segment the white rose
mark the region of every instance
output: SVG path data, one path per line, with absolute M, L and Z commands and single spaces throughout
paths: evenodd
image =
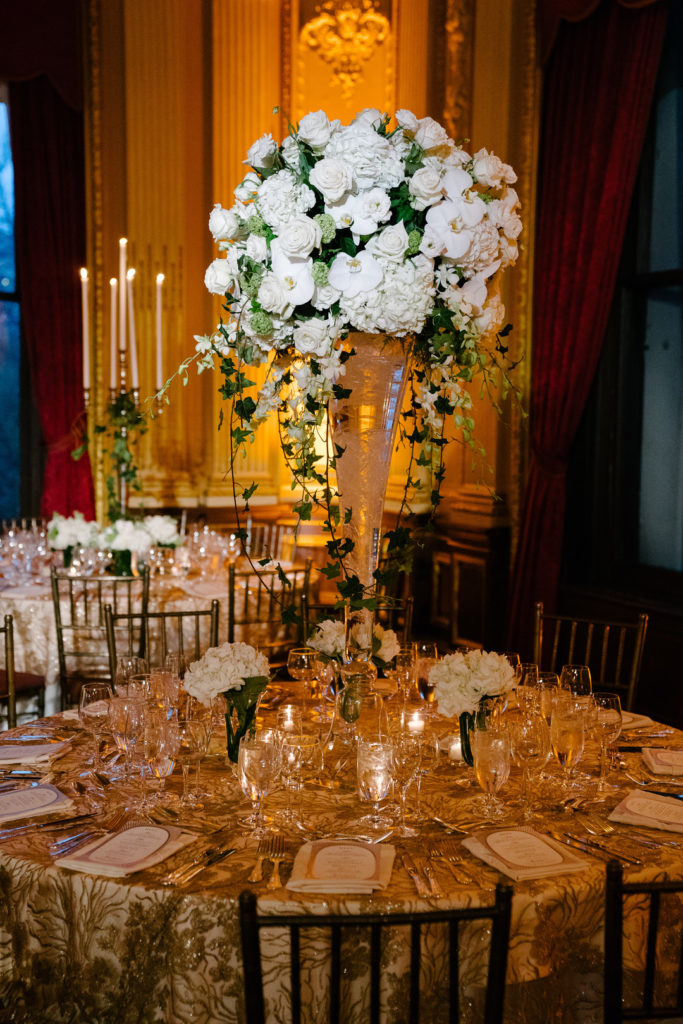
M 431 167 L 422 167 L 417 170 L 409 181 L 409 192 L 413 197 L 412 206 L 418 210 L 423 210 L 439 201 L 443 194 L 443 188 L 439 171 Z
M 430 150 L 447 144 L 450 140 L 444 128 L 437 122 L 431 118 L 426 117 L 419 120 L 417 130 L 415 134 L 415 141 L 425 150 Z
M 377 224 L 388 219 L 391 213 L 391 200 L 387 193 L 381 188 L 374 188 L 357 196 L 350 197 L 353 214 L 353 224 L 354 234 L 370 234 L 376 230 Z
M 380 125 L 382 118 L 382 113 L 376 108 L 364 108 L 363 110 L 357 113 L 353 119 L 352 124 L 364 124 L 374 128 Z
M 223 295 L 229 291 L 235 295 L 239 295 L 239 287 L 228 260 L 219 258 L 213 261 L 206 270 L 204 282 L 207 289 L 213 294 Z
M 236 238 L 240 231 L 240 221 L 236 214 L 231 210 L 227 210 L 217 203 L 214 206 L 209 218 L 209 228 L 215 241 L 227 239 L 230 240 Z
M 326 311 L 340 298 L 340 292 L 329 283 L 328 284 L 316 287 L 311 301 L 315 309 L 321 311 Z
M 283 317 L 289 317 L 293 310 L 287 293 L 280 279 L 273 273 L 268 273 L 263 277 L 258 293 L 258 301 L 264 310 Z
M 281 145 L 281 153 L 284 163 L 294 171 L 299 173 L 300 167 L 300 153 L 297 141 L 288 135 Z
M 352 188 L 353 180 L 352 168 L 343 159 L 323 158 L 312 169 L 309 176 L 309 182 L 321 192 L 326 202 L 331 203 L 338 202 Z
M 273 166 L 274 160 L 277 153 L 277 146 L 271 134 L 267 133 L 262 136 L 251 146 L 247 152 L 247 158 L 242 162 L 248 165 L 258 168 L 269 168 Z
M 249 172 L 240 184 L 235 188 L 234 193 L 237 200 L 243 203 L 249 203 L 253 201 L 258 192 L 262 182 L 260 177 L 255 172 Z
M 401 109 L 396 112 L 395 117 L 396 121 L 400 127 L 414 135 L 417 131 L 419 126 L 419 122 L 416 116 L 410 111 L 405 109 Z
M 313 318 L 300 323 L 294 328 L 293 337 L 296 349 L 303 355 L 310 355 L 322 357 L 328 353 L 331 345 L 331 341 L 327 323 L 317 318 Z
M 375 255 L 396 262 L 401 261 L 408 246 L 408 236 L 403 221 L 396 225 L 390 225 L 385 228 L 368 243 L 368 249 Z
M 327 115 L 321 110 L 306 114 L 300 121 L 297 134 L 300 139 L 311 147 L 314 152 L 319 152 L 323 150 L 330 138 L 332 129 Z
M 314 248 L 321 247 L 322 233 L 319 224 L 310 217 L 303 215 L 299 215 L 286 222 L 281 228 L 278 236 L 281 250 L 290 258 L 306 258 Z

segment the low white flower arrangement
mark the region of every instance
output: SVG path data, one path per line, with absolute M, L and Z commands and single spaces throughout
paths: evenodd
M 339 663 L 343 662 L 345 655 L 345 625 L 343 621 L 327 619 L 318 623 L 307 641 L 307 645 L 318 651 L 328 659 Z M 395 631 L 383 628 L 379 623 L 374 623 L 372 633 L 372 648 L 371 657 L 374 664 L 383 670 L 399 651 L 400 646 Z M 351 650 L 368 650 L 367 624 L 359 622 L 350 629 L 349 637 Z
M 440 714 L 450 717 L 476 713 L 484 699 L 504 695 L 515 686 L 515 672 L 505 656 L 492 652 L 473 650 L 466 653 L 457 652 L 445 656 L 432 667 L 429 673 L 429 681 L 434 687 L 434 694 Z
M 82 513 L 77 512 L 71 517 L 65 517 L 57 513 L 54 514 L 48 526 L 47 534 L 49 546 L 53 550 L 63 551 L 75 547 L 98 548 L 100 532 L 98 523 L 90 521 L 86 521 Z
M 101 526 L 97 521 L 87 521 L 79 511 L 71 517 L 65 517 L 55 512 L 48 526 L 48 541 L 52 550 L 66 550 L 74 547 L 118 551 L 130 551 L 143 556 L 152 545 L 172 547 L 177 547 L 183 543 L 183 539 L 178 532 L 175 519 L 170 516 L 152 515 L 139 520 L 121 518 L 106 526 Z
M 230 760 L 237 763 L 240 740 L 254 725 L 259 698 L 267 686 L 270 674 L 268 660 L 264 655 L 248 644 L 239 642 L 223 644 L 207 650 L 200 660 L 190 665 L 183 679 L 183 687 L 186 692 L 208 707 L 218 695 L 223 695 L 226 701 L 227 752 Z
M 144 517 L 143 524 L 145 529 L 149 535 L 153 544 L 159 547 L 175 548 L 183 545 L 183 538 L 179 532 L 176 520 L 171 516 L 155 515 Z

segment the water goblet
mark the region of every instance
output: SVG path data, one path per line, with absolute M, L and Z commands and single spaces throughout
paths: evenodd
M 621 732 L 622 726 L 622 712 L 620 699 L 617 695 L 606 692 L 598 692 L 593 695 L 595 707 L 594 727 L 597 732 L 600 745 L 600 771 L 597 792 L 602 795 L 607 791 L 607 779 L 609 768 L 608 748 L 616 741 Z
M 289 652 L 287 663 L 288 672 L 292 678 L 302 681 L 304 685 L 304 697 L 307 701 L 311 695 L 311 683 L 316 677 L 318 653 L 315 649 L 307 647 L 292 648 Z
M 503 729 L 472 729 L 470 741 L 472 751 L 475 776 L 480 787 L 484 792 L 483 810 L 487 818 L 497 819 L 503 816 L 501 804 L 496 795 L 510 776 L 510 738 L 508 732 Z
M 238 758 L 238 776 L 243 793 L 252 801 L 252 814 L 243 819 L 243 823 L 251 827 L 251 835 L 256 838 L 260 838 L 267 834 L 268 830 L 267 826 L 268 822 L 262 807 L 263 801 L 276 785 L 281 769 L 281 753 L 274 734 L 265 734 L 257 732 L 252 735 L 245 736 L 240 743 Z
M 166 780 L 173 772 L 180 748 L 180 728 L 177 721 L 154 716 L 150 716 L 145 723 L 144 734 L 144 742 L 145 758 L 152 774 L 159 782 L 159 787 L 154 798 L 154 803 L 163 806 L 167 803 Z
M 592 685 L 590 669 L 588 665 L 572 664 L 565 664 L 562 669 L 560 675 L 560 687 L 569 691 L 574 697 L 584 697 L 589 696 L 592 692 Z
M 387 796 L 391 788 L 393 768 L 393 744 L 385 740 L 367 740 L 362 737 L 358 741 L 356 762 L 358 790 L 361 799 L 370 801 L 373 806 L 372 812 L 360 818 L 359 823 L 374 830 L 386 829 L 390 822 L 387 816 L 381 813 L 380 804 Z
M 108 723 L 110 704 L 113 695 L 111 688 L 108 684 L 93 682 L 87 682 L 82 685 L 79 701 L 78 715 L 82 726 L 94 737 L 95 751 L 92 763 L 96 769 L 101 768 L 100 741 L 100 735 Z

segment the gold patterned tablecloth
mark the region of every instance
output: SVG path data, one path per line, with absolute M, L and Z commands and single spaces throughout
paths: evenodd
M 17 1020 L 48 1022 L 236 1024 L 244 1019 L 237 900 L 255 860 L 256 842 L 244 837 L 238 819 L 249 810 L 216 735 L 200 777 L 210 796 L 193 820 L 209 827 L 224 826 L 237 852 L 222 863 L 207 869 L 184 889 L 163 888 L 158 880 L 186 853 L 123 881 L 61 870 L 48 854 L 49 835 L 37 831 L 0 843 L 0 1001 L 15 1009 Z M 602 1019 L 602 934 L 605 862 L 596 857 L 578 874 L 514 883 L 505 1024 L 598 1024 Z M 423 778 L 422 804 L 427 819 L 418 839 L 390 839 L 398 852 L 388 890 L 368 896 L 318 896 L 266 890 L 265 882 L 255 885 L 262 910 L 381 910 L 492 902 L 498 873 L 465 852 L 465 864 L 477 884 L 457 884 L 444 865 L 434 862 L 446 895 L 443 899 L 420 899 L 400 861 L 401 850 L 428 853 L 447 835 L 431 816 L 465 821 L 480 794 L 470 771 L 443 758 L 440 766 Z M 364 807 L 355 795 L 351 771 L 336 789 L 310 784 L 303 793 L 303 814 L 312 834 L 351 833 Z M 443 1019 L 445 974 L 439 937 L 434 935 L 424 959 L 422 1020 L 436 1024 Z M 404 942 L 398 935 L 389 953 L 383 1002 L 387 1022 L 403 1022 L 407 1000 Z M 656 849 L 639 848 L 643 867 L 627 869 L 629 879 L 683 878 L 683 851 L 663 844 Z M 474 930 L 464 942 L 463 991 L 470 1021 L 481 1019 L 477 1004 L 482 966 L 482 933 Z M 72 751 L 55 764 L 55 782 L 69 792 L 73 779 L 92 784 L 84 766 L 91 742 L 77 732 Z M 361 1021 L 363 935 L 343 962 L 351 985 L 343 1018 L 349 1024 Z M 314 972 L 323 950 L 314 942 L 302 985 L 307 1021 L 321 1020 L 324 998 Z M 270 997 L 268 1020 L 287 1020 L 276 942 L 270 944 L 266 976 Z M 642 917 L 633 906 L 627 915 L 630 965 L 637 965 L 642 948 Z M 126 799 L 126 790 L 116 781 L 101 793 L 91 792 L 80 799 L 98 799 L 108 808 Z M 282 876 L 286 880 L 303 837 L 289 834 Z M 544 806 L 550 808 L 559 785 L 551 772 L 543 787 Z M 520 796 L 515 773 L 501 794 L 510 805 Z M 265 800 L 268 813 L 283 808 L 286 794 L 276 791 Z M 57 715 L 48 726 L 75 729 L 77 724 Z M 594 750 L 582 765 L 593 774 L 597 766 Z M 617 842 L 632 851 L 625 826 Z M 579 828 L 579 817 L 566 814 L 573 826 Z M 173 776 L 170 789 L 177 790 L 180 781 Z M 614 794 L 602 815 L 617 801 Z M 549 808 L 548 822 L 557 823 Z M 664 910 L 674 921 L 676 911 Z

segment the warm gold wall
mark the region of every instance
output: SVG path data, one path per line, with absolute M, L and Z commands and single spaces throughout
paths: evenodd
M 129 264 L 136 267 L 136 317 L 142 394 L 151 394 L 154 382 L 153 284 L 157 271 L 164 272 L 164 370 L 175 368 L 193 349 L 193 335 L 210 332 L 221 310 L 202 286 L 205 267 L 215 255 L 206 223 L 213 202 L 230 205 L 232 190 L 246 170 L 242 162 L 249 144 L 266 130 L 281 139 L 287 123 L 316 108 L 347 121 L 366 105 L 392 111 L 403 106 L 441 120 L 456 138 L 471 137 L 473 147 L 490 147 L 519 170 L 528 242 L 516 269 L 506 274 L 505 298 L 516 327 L 514 344 L 521 353 L 529 337 L 531 202 L 535 157 L 536 85 L 532 0 L 365 0 L 123 0 L 89 0 L 89 259 L 93 272 L 95 399 L 93 416 L 100 416 L 108 384 L 108 279 L 117 274 L 118 238 L 129 238 Z M 170 406 L 155 423 L 139 449 L 146 503 L 164 505 L 223 505 L 230 499 L 231 485 L 225 476 L 225 436 L 216 430 L 220 405 L 215 380 L 191 372 L 191 387 L 172 386 Z M 462 515 L 504 520 L 516 511 L 525 442 L 520 416 L 511 410 L 503 423 L 483 404 L 478 413 L 480 435 L 493 471 L 490 483 L 509 500 L 495 506 L 467 452 L 453 445 L 449 454 L 444 510 L 447 521 Z M 274 502 L 292 497 L 273 429 L 256 443 L 241 470 L 245 480 L 257 479 L 262 500 Z M 388 498 L 399 496 L 403 464 L 400 453 L 392 467 Z M 97 476 L 98 511 L 103 511 L 103 469 Z M 526 391 L 527 372 L 518 375 Z

